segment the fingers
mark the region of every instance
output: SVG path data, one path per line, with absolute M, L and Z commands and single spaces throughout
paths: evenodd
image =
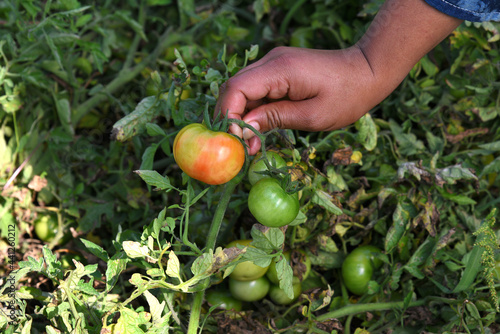
M 325 109 L 320 97 L 314 97 L 316 98 L 298 101 L 283 100 L 261 105 L 246 114 L 242 119 L 248 124 L 255 124 L 261 132 L 270 130 L 275 128 L 288 129 L 293 129 L 309 131 L 317 131 L 321 128 L 324 128 L 326 125 L 322 115 L 314 112 L 316 110 Z M 245 138 L 249 139 L 250 137 Z

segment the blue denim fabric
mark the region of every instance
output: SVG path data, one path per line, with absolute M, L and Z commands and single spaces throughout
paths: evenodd
M 424 0 L 430 5 L 440 11 L 451 16 L 461 19 L 474 22 L 491 21 L 500 21 L 500 0 Z

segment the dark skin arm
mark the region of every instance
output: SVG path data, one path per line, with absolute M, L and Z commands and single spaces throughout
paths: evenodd
M 283 47 L 275 48 L 258 61 L 248 66 L 229 79 L 222 88 L 217 110 L 228 111 L 228 118 L 241 119 L 261 131 L 266 131 L 277 127 L 309 131 L 328 131 L 338 129 L 353 123 L 388 96 L 401 82 L 416 63 L 460 25 L 463 21 L 442 13 L 427 4 L 422 0 L 387 0 L 381 8 L 363 37 L 354 46 L 341 50 L 319 50 Z M 232 125 L 229 131 L 244 138 L 250 146 L 249 154 L 254 154 L 260 150 L 260 141 L 247 129 L 242 130 L 238 126 Z

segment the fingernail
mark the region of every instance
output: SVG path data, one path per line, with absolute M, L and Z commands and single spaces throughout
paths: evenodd
M 241 138 L 242 136 L 242 129 L 236 124 L 231 124 L 229 127 L 229 132 Z
M 243 139 L 246 140 L 247 140 L 255 136 L 255 133 L 251 130 L 248 128 L 244 128 L 243 131 Z M 258 123 L 256 122 L 250 122 L 247 124 L 251 126 L 254 128 L 258 131 L 260 130 L 260 127 Z

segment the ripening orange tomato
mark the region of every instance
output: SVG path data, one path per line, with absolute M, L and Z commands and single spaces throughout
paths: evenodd
M 186 126 L 178 133 L 174 141 L 173 150 L 174 158 L 179 167 L 188 175 L 193 178 L 208 184 L 213 185 L 223 184 L 229 181 L 237 175 L 243 166 L 245 159 L 245 153 L 243 145 L 236 137 L 225 132 L 209 130 L 205 125 L 198 123 L 194 123 Z

